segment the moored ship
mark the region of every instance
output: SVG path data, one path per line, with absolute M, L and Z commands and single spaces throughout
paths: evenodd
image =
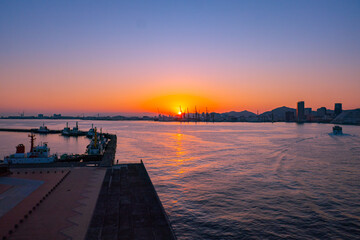
M 76 122 L 76 126 L 72 129 L 68 127 L 68 123 L 67 121 L 66 126 L 62 131 L 62 135 L 65 136 L 73 136 L 77 137 L 78 136 L 82 136 L 86 135 L 86 132 L 80 131 L 78 126 L 78 122 Z
M 36 131 L 39 133 L 48 133 L 51 131 L 46 127 L 48 126 L 45 126 L 44 122 L 43 125 L 39 127 L 40 128 Z
M 89 130 L 86 135 L 88 138 L 93 138 L 95 133 L 95 130 L 92 123 L 92 126 Z
M 102 132 L 98 135 L 96 127 L 94 129 L 94 135 L 90 143 L 87 147 L 86 153 L 89 155 L 102 155 L 104 152 L 106 144 L 107 143 L 103 136 Z
M 31 145 L 30 152 L 26 153 L 25 152 L 25 147 L 23 144 L 19 144 L 16 148 L 16 153 L 11 155 L 4 158 L 4 163 L 11 164 L 21 164 L 42 163 L 49 163 L 53 162 L 57 159 L 57 155 L 50 155 L 50 149 L 47 145 L 47 143 L 43 143 L 37 146 L 34 146 L 35 136 L 34 134 L 30 134 L 29 136 L 31 140 Z
M 66 126 L 62 131 L 62 135 L 67 136 L 71 135 L 70 134 L 71 129 L 68 127 L 68 123 L 67 121 Z

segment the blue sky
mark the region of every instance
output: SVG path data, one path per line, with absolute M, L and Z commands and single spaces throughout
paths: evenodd
M 1 92 L 9 85 L 9 90 L 6 94 L 18 98 L 27 95 L 19 91 L 11 92 L 11 84 L 16 80 L 20 84 L 26 84 L 30 81 L 36 93 L 36 87 L 51 80 L 58 89 L 62 89 L 61 84 L 62 78 L 67 83 L 75 83 L 92 92 L 92 86 L 87 89 L 86 84 L 89 78 L 85 73 L 97 70 L 93 75 L 106 76 L 108 83 L 115 81 L 121 95 L 132 91 L 136 94 L 134 88 L 144 92 L 150 87 L 158 94 L 168 91 L 172 93 L 177 91 L 201 95 L 204 84 L 209 98 L 215 98 L 214 93 L 223 96 L 234 94 L 234 89 L 239 88 L 248 94 L 257 88 L 262 96 L 269 90 L 277 94 L 288 89 L 298 98 L 302 97 L 313 105 L 333 106 L 329 99 L 324 97 L 322 102 L 316 95 L 323 90 L 328 94 L 334 94 L 336 86 L 341 85 L 340 91 L 344 94 L 336 97 L 333 101 L 343 101 L 351 107 L 360 104 L 360 98 L 355 96 L 354 87 L 359 89 L 360 43 L 360 1 L 355 1 L 0 1 L 0 62 Z M 219 104 L 231 108 L 230 102 L 240 102 L 239 107 L 255 108 L 255 103 L 244 103 L 243 99 L 235 98 Z M 296 81 L 304 81 L 304 89 L 314 89 L 296 93 Z M 282 100 L 273 103 L 266 107 L 276 107 Z M 45 68 L 50 69 L 48 74 L 39 73 Z M 285 96 L 283 105 L 288 104 L 289 98 Z M 0 105 L 0 109 L 16 107 Z M 278 89 L 277 85 L 284 85 L 284 89 Z M 68 77 L 74 71 L 74 78 Z M 119 105 L 128 103 L 119 101 Z M 191 84 L 194 89 L 188 89 Z

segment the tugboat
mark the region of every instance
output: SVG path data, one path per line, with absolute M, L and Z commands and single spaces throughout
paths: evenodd
M 70 136 L 70 131 L 71 131 L 69 127 L 68 128 L 68 123 L 67 121 L 66 126 L 62 131 L 62 135 L 66 136 Z
M 16 148 L 16 153 L 11 155 L 4 158 L 4 163 L 11 164 L 18 164 L 39 163 L 49 163 L 53 162 L 57 159 L 57 155 L 50 155 L 50 148 L 48 148 L 47 143 L 44 143 L 40 145 L 36 146 L 34 146 L 35 136 L 34 134 L 30 134 L 29 136 L 31 140 L 31 147 L 30 152 L 26 153 L 25 152 L 25 147 L 23 144 L 19 144 Z
M 73 127 L 73 129 L 71 129 L 68 127 L 68 123 L 67 123 L 65 128 L 63 129 L 62 134 L 64 136 L 81 136 L 85 135 L 85 133 L 80 131 L 79 130 L 78 126 L 78 122 L 76 122 L 76 127 Z
M 40 128 L 36 131 L 39 133 L 48 133 L 50 131 L 47 127 L 47 126 L 44 125 L 44 122 L 43 125 L 39 127 Z
M 101 137 L 102 139 L 101 135 L 99 140 L 99 138 L 96 127 L 94 129 L 94 137 L 93 137 L 91 142 L 90 143 L 87 147 L 87 149 L 86 153 L 89 155 L 102 155 L 104 151 L 103 142 L 102 144 Z
M 78 123 L 77 121 L 76 123 L 76 127 L 73 127 L 72 132 L 71 130 L 71 135 L 76 136 L 77 136 L 79 132 Z
M 89 130 L 86 135 L 88 138 L 93 138 L 95 133 L 94 128 L 92 123 L 92 126 Z
M 336 135 L 342 135 L 343 134 L 342 131 L 342 127 L 338 126 L 334 126 L 333 129 L 333 134 Z

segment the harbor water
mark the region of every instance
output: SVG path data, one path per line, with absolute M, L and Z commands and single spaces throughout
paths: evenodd
M 117 134 L 118 141 L 116 158 L 119 163 L 138 162 L 142 159 L 179 239 L 353 239 L 360 238 L 360 126 L 343 126 L 344 135 L 332 135 L 332 124 L 261 123 L 192 123 L 129 121 L 79 121 L 79 130 L 88 130 L 92 124 L 106 132 Z M 89 140 L 85 137 L 65 137 L 58 135 L 44 135 L 36 134 L 37 143 L 47 141 L 52 153 L 84 153 Z M 30 143 L 26 133 L 0 132 L 0 158 L 13 153 L 17 144 L 24 143 L 28 152 Z M 68 121 L 60 120 L 10 120 L 0 119 L 0 128 L 37 128 L 45 122 L 49 129 L 62 129 Z M 71 120 L 68 127 L 74 127 L 76 120 Z

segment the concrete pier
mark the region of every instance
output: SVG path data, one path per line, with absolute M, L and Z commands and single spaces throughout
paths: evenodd
M 112 134 L 104 134 L 107 139 L 108 137 L 109 141 L 107 145 L 101 161 L 99 165 L 101 167 L 110 167 L 114 164 L 116 148 L 117 146 L 117 136 Z
M 143 163 L 138 164 L 124 164 L 115 166 L 107 170 L 98 199 L 86 237 L 87 240 L 98 239 L 136 239 L 167 240 L 176 239 L 176 237 L 163 207 L 145 168 Z

